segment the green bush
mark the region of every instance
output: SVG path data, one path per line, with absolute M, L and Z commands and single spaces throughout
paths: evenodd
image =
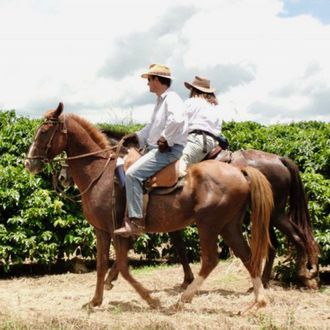
M 229 139 L 231 148 L 233 151 L 250 148 L 257 149 L 289 157 L 298 165 L 302 175 L 302 179 L 309 202 L 309 206 L 315 237 L 321 248 L 321 254 L 320 263 L 327 266 L 330 262 L 330 253 L 329 249 L 330 235 L 330 123 L 310 121 L 287 124 L 279 124 L 267 126 L 252 122 L 232 122 L 224 123 L 222 133 Z M 278 252 L 284 255 L 287 251 L 287 246 L 284 237 L 278 232 L 280 247 Z
M 62 260 L 64 256 L 71 256 L 78 254 L 91 258 L 95 258 L 95 240 L 93 229 L 84 218 L 79 204 L 65 200 L 55 193 L 51 185 L 51 168 L 47 169 L 34 177 L 25 170 L 23 162 L 25 154 L 31 144 L 34 132 L 41 121 L 17 117 L 14 111 L 2 111 L 0 116 L 0 262 L 7 268 L 12 264 L 28 261 L 32 262 L 47 263 Z M 322 250 L 321 263 L 327 265 L 330 261 L 330 123 L 310 121 L 266 126 L 253 122 L 224 122 L 222 133 L 229 139 L 231 150 L 254 148 L 290 157 L 299 165 L 309 200 L 309 206 L 316 239 Z M 145 234 L 135 242 L 135 251 L 149 259 L 168 258 L 175 259 L 176 253 L 170 243 L 168 234 L 157 235 Z M 199 260 L 199 249 L 197 229 L 194 225 L 183 232 L 190 260 Z M 115 131 L 120 135 L 140 129 L 142 125 L 130 125 L 132 126 L 99 124 L 100 129 Z M 285 254 L 288 250 L 283 237 L 278 236 L 281 243 L 278 253 Z M 219 245 L 223 248 L 223 243 L 220 238 Z
M 87 257 L 93 257 L 95 253 L 95 240 L 92 228 L 83 217 L 80 205 L 73 204 L 61 199 L 53 190 L 51 186 L 51 174 L 49 169 L 36 176 L 31 175 L 24 167 L 24 157 L 32 141 L 32 135 L 40 122 L 16 117 L 14 111 L 0 112 L 0 151 L 1 155 L 0 166 L 0 261 L 7 270 L 10 265 L 26 262 L 48 263 L 60 260 L 65 256 L 72 256 L 79 248 L 79 253 Z

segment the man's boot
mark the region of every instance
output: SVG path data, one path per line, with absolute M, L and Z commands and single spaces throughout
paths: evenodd
M 124 237 L 135 236 L 139 236 L 145 232 L 145 219 L 143 218 L 136 218 L 132 217 L 132 218 L 125 217 L 124 220 L 124 226 L 118 229 L 114 230 L 114 235 L 119 235 Z

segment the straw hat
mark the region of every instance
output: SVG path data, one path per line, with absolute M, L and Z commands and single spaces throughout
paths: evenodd
M 170 68 L 164 65 L 160 64 L 152 64 L 149 66 L 149 70 L 148 72 L 141 75 L 142 78 L 147 78 L 150 76 L 158 76 L 170 79 L 174 79 L 173 78 L 171 75 Z
M 194 88 L 203 92 L 208 93 L 213 93 L 216 91 L 215 89 L 210 87 L 210 80 L 197 76 L 195 76 L 195 78 L 193 82 L 192 83 L 184 82 L 184 85 L 189 89 Z

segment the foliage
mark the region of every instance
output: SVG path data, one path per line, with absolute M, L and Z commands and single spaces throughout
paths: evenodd
M 132 124 L 128 126 L 123 124 L 118 124 L 114 125 L 112 124 L 102 123 L 97 125 L 100 129 L 106 133 L 108 132 L 112 132 L 114 136 L 116 136 L 120 137 L 124 135 L 129 133 L 133 133 L 137 131 L 142 128 L 142 125 L 138 124 Z
M 24 158 L 32 139 L 32 135 L 40 122 L 17 117 L 13 111 L 0 113 L 0 151 L 1 155 L 0 166 L 0 263 L 4 264 L 6 269 L 13 264 L 27 262 L 49 263 L 61 259 L 65 255 L 69 256 L 73 254 L 79 249 L 79 253 L 87 257 L 95 255 L 95 247 L 93 230 L 83 217 L 80 206 L 69 203 L 62 199 L 52 190 L 50 168 L 39 175 L 33 177 L 24 167 Z
M 95 257 L 95 239 L 92 228 L 83 217 L 80 205 L 63 199 L 53 191 L 51 184 L 51 170 L 48 166 L 41 174 L 33 176 L 24 169 L 24 158 L 33 137 L 33 133 L 40 122 L 16 116 L 15 111 L 2 111 L 0 116 L 0 262 L 8 268 L 12 263 L 21 263 L 27 261 L 47 263 L 60 260 L 67 256 L 78 254 L 91 258 Z M 315 237 L 321 248 L 321 263 L 325 265 L 330 263 L 330 123 L 311 121 L 266 126 L 253 122 L 231 122 L 223 123 L 222 133 L 229 140 L 231 150 L 254 148 L 290 157 L 298 164 L 309 200 L 309 205 Z M 177 260 L 176 252 L 171 243 L 168 234 L 157 235 L 145 234 L 137 240 L 134 247 L 136 252 L 151 260 L 166 258 Z M 199 260 L 199 249 L 197 229 L 194 225 L 184 231 L 189 260 Z M 142 125 L 120 125 L 98 124 L 103 131 L 116 131 L 120 136 L 140 129 Z M 285 239 L 279 235 L 280 254 L 284 254 L 288 251 Z M 218 243 L 223 250 L 222 255 L 228 254 L 221 239 Z
M 267 126 L 252 122 L 232 122 L 224 123 L 222 132 L 230 141 L 231 150 L 250 149 L 257 149 L 291 158 L 298 166 L 302 172 L 302 178 L 307 196 L 309 201 L 309 206 L 315 238 L 321 248 L 321 264 L 326 265 L 330 263 L 330 252 L 329 248 L 330 236 L 330 129 L 330 124 L 322 122 L 310 121 L 287 124 L 279 124 Z M 285 254 L 287 250 L 286 242 L 278 232 L 279 236 L 280 247 L 278 251 L 281 254 Z
M 323 175 L 328 179 L 330 175 L 330 124 L 321 122 L 309 121 L 311 122 L 301 122 L 289 124 L 280 124 L 265 126 L 252 122 L 232 122 L 224 123 L 222 133 L 230 140 L 231 150 L 250 149 L 257 149 L 289 157 L 296 162 L 301 171 L 306 171 L 318 173 Z

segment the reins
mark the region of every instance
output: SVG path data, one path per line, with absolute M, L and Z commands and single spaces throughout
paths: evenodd
M 118 158 L 120 150 L 125 139 L 121 139 L 117 145 L 112 147 L 110 147 L 100 150 L 93 152 L 88 153 L 75 156 L 67 157 L 62 157 L 55 159 L 54 159 L 49 162 L 50 166 L 53 162 L 73 160 L 84 158 L 95 155 L 99 153 L 115 149 L 116 147 L 116 151 L 115 155 L 111 154 L 107 157 L 100 157 L 106 159 L 107 159 L 106 163 L 103 168 L 100 172 L 89 184 L 86 189 L 85 189 L 81 192 L 80 193 L 70 197 L 63 191 L 65 190 L 59 189 L 57 178 L 55 181 L 54 176 L 55 176 L 53 173 L 53 187 L 55 191 L 61 190 L 61 193 L 65 196 L 62 196 L 72 201 L 74 201 L 78 202 L 78 200 L 74 200 L 80 198 L 88 192 L 94 184 L 98 181 L 105 171 L 109 164 L 111 160 L 112 159 L 116 160 Z
M 61 192 L 64 196 L 62 196 L 72 201 L 81 202 L 77 199 L 80 198 L 88 192 L 94 184 L 95 183 L 98 181 L 105 171 L 110 162 L 112 158 L 113 154 L 109 154 L 111 155 L 107 158 L 107 161 L 105 165 L 98 175 L 93 179 L 91 181 L 87 187 L 83 191 L 78 194 L 71 196 L 71 197 L 66 194 L 63 189 Z M 58 180 L 56 179 L 55 181 L 54 177 L 56 177 L 56 173 L 54 171 L 55 175 L 53 173 L 53 187 L 56 192 L 58 192 L 59 188 L 58 183 L 57 185 Z M 70 157 L 66 158 L 61 158 L 64 159 L 69 159 Z M 82 157 L 77 157 L 80 158 L 84 158 Z M 56 186 L 54 184 L 55 182 Z M 88 156 L 83 156 L 86 157 Z
M 118 146 L 114 146 L 110 147 L 93 152 L 83 154 L 75 156 L 66 157 L 62 157 L 51 160 L 50 162 L 57 162 L 65 160 L 67 161 L 70 160 L 74 160 L 84 158 L 95 155 L 100 154 L 100 153 L 115 149 Z M 107 159 L 113 155 L 111 153 L 109 157 L 99 156 L 99 158 Z M 116 156 L 115 159 L 117 158 Z

